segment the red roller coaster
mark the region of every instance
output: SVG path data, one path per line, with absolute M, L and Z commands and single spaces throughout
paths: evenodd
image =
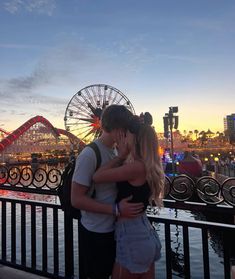
M 71 133 L 65 130 L 55 128 L 47 119 L 42 116 L 35 116 L 27 121 L 22 125 L 14 131 L 11 133 L 6 132 L 5 130 L 1 129 L 0 131 L 8 135 L 0 142 L 0 152 L 4 151 L 4 150 L 12 144 L 21 136 L 31 128 L 34 124 L 38 123 L 42 123 L 45 127 L 49 128 L 49 129 L 56 138 L 60 136 L 60 135 L 64 135 L 68 137 L 72 144 L 73 143 L 79 143 L 83 145 L 84 143 Z
M 0 129 L 0 133 L 2 133 L 6 135 L 9 135 L 11 133 L 9 132 L 8 132 L 5 130 L 1 128 Z

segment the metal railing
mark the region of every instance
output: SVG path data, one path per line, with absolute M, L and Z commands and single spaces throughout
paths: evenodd
M 213 278 L 210 271 L 212 262 L 210 260 L 208 238 L 209 230 L 215 230 L 222 234 L 223 256 L 223 262 L 224 268 L 223 277 L 219 278 L 230 279 L 231 277 L 231 244 L 230 240 L 235 230 L 235 226 L 231 225 L 221 224 L 209 222 L 195 221 L 185 221 L 173 219 L 157 218 L 154 216 L 149 215 L 149 219 L 154 222 L 158 221 L 157 222 L 164 225 L 165 237 L 165 254 L 164 254 L 166 266 L 166 273 L 164 277 L 168 279 L 174 278 L 172 276 L 173 265 L 172 267 L 173 260 L 172 249 L 171 245 L 172 241 L 172 231 L 171 229 L 172 225 L 178 226 L 182 227 L 183 240 L 183 268 L 182 273 L 180 277 L 191 278 L 192 272 L 191 273 L 190 248 L 190 242 L 189 229 L 196 228 L 200 229 L 199 238 L 201 232 L 202 246 L 202 254 L 203 256 L 202 261 L 202 265 L 203 273 L 204 277 L 199 277 L 207 279 Z
M 0 198 L 1 208 L 1 247 L 0 245 L 1 254 L 0 263 L 23 270 L 52 278 L 59 278 L 60 261 L 59 260 L 59 225 L 58 221 L 59 205 L 52 204 L 33 201 L 4 198 Z M 51 217 L 50 223 L 48 223 L 48 213 L 50 213 Z M 53 262 L 48 263 L 48 257 L 53 258 Z M 63 219 L 63 214 L 59 217 Z M 48 244 L 50 240 L 52 243 Z
M 51 278 L 68 278 L 79 273 L 78 266 L 78 221 L 71 218 L 67 212 L 63 212 L 59 204 L 48 202 L 33 201 L 27 199 L 27 192 L 42 195 L 53 195 L 56 201 L 56 192 L 61 180 L 61 172 L 57 170 L 46 171 L 41 169 L 33 171 L 29 168 L 21 169 L 15 168 L 7 169 L 3 167 L 0 170 L 0 189 L 23 192 L 26 196 L 23 200 L 5 197 L 0 197 L 0 263 L 6 265 Z M 211 177 L 203 177 L 197 180 L 182 175 L 172 179 L 166 178 L 165 197 L 164 203 L 166 207 L 208 212 L 220 213 L 226 215 L 235 216 L 234 200 L 235 177 L 223 181 L 222 183 Z M 166 270 L 166 278 L 172 278 L 171 230 L 172 226 L 181 226 L 183 234 L 184 260 L 183 278 L 190 278 L 190 238 L 188 232 L 190 228 L 199 228 L 201 231 L 203 255 L 204 278 L 210 278 L 210 258 L 208 250 L 208 230 L 213 229 L 219 231 L 223 236 L 222 248 L 224 263 L 224 278 L 230 278 L 231 258 L 231 245 L 228 241 L 235 230 L 235 225 L 229 224 L 210 223 L 201 221 L 194 221 L 159 218 L 156 214 L 156 208 L 152 207 L 148 212 L 149 219 L 164 226 L 164 240 L 165 252 L 161 257 L 165 258 Z

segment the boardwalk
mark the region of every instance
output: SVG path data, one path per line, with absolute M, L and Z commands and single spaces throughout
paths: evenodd
M 0 265 L 0 279 L 46 279 L 46 277 L 38 276 L 34 274 L 30 273 L 29 273 L 15 269 L 2 265 Z

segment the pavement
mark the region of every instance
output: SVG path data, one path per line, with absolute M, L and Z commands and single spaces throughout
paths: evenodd
M 48 278 L 40 276 L 30 273 L 26 272 L 16 269 L 8 267 L 9 266 L 0 265 L 0 279 L 48 279 Z

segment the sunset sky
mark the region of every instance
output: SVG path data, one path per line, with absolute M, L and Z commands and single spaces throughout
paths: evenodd
M 179 130 L 202 130 L 223 131 L 223 117 L 235 112 L 235 5 L 235 1 L 206 0 L 82 0 L 0 0 L 0 128 L 10 131 L 15 129 L 33 116 L 42 115 L 58 128 L 64 128 L 64 117 L 66 106 L 75 93 L 86 86 L 99 83 L 111 85 L 125 94 L 131 101 L 137 113 L 148 111 L 152 113 L 157 131 L 161 132 L 163 128 L 162 118 L 170 106 L 179 106 Z

